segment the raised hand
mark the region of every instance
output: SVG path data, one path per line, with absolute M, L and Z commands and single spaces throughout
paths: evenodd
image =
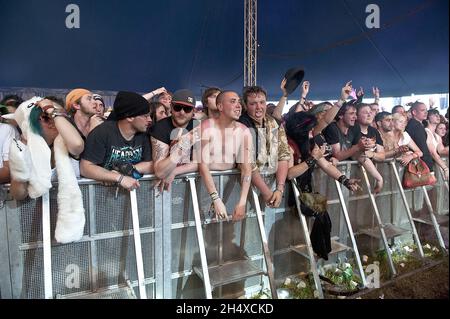
M 341 93 L 341 100 L 347 100 L 347 99 L 352 91 L 352 81 L 348 81 L 345 86 L 342 88 Z
M 357 97 L 361 97 L 364 96 L 364 91 L 362 87 L 360 87 L 356 94 Z
M 377 99 L 380 97 L 380 91 L 378 87 L 373 87 L 372 89 L 374 97 Z
M 280 88 L 283 94 L 283 97 L 287 97 L 288 95 L 287 90 L 286 92 L 285 86 L 287 81 L 286 78 L 283 78 L 283 79 L 280 85 Z
M 304 81 L 302 84 L 302 96 L 304 99 L 308 95 L 310 86 L 310 82 L 308 81 Z

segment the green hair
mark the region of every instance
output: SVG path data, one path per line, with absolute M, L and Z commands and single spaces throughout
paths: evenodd
M 33 108 L 30 113 L 29 118 L 29 124 L 32 132 L 33 132 L 36 134 L 43 136 L 42 127 L 40 123 L 40 117 L 42 113 L 42 109 L 38 107 L 33 107 Z
M 7 106 L 3 105 L 0 104 L 0 114 L 3 115 L 8 114 L 9 112 L 7 108 Z

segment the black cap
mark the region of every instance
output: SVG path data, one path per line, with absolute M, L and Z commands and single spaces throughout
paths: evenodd
M 287 94 L 291 94 L 299 85 L 302 81 L 304 77 L 305 73 L 303 69 L 299 67 L 289 69 L 284 76 L 286 80 L 285 89 L 287 92 Z
M 133 117 L 150 113 L 150 106 L 147 100 L 139 94 L 131 92 L 120 91 L 117 95 L 113 106 L 113 110 L 109 116 L 107 120 L 113 120 L 117 121 L 129 117 Z
M 191 91 L 186 89 L 182 89 L 175 92 L 172 98 L 172 104 L 180 104 L 188 106 L 195 107 L 196 103 L 196 101 L 195 97 Z

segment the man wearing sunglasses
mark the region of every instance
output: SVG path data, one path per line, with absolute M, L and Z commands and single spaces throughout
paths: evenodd
M 198 125 L 198 121 L 194 121 L 193 118 L 196 101 L 194 96 L 190 90 L 183 89 L 175 92 L 171 102 L 171 116 L 161 120 L 154 124 L 150 132 L 153 155 L 155 174 L 161 181 L 159 185 L 161 189 L 169 190 L 172 182 L 176 175 L 198 171 L 198 164 L 191 161 L 192 157 L 192 147 L 198 140 L 198 128 L 193 128 Z

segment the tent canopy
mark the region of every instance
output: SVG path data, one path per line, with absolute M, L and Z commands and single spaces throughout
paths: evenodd
M 214 0 L 167 0 L 163 1 L 113 0 L 76 0 L 80 10 L 80 29 L 66 29 L 66 6 L 71 2 L 56 0 L 0 0 L 0 36 L 3 45 L 0 51 L 0 87 L 87 88 L 94 90 L 127 90 L 145 92 L 163 86 L 172 91 L 182 88 L 190 88 L 199 96 L 206 86 L 215 86 L 241 92 L 243 84 L 244 20 L 244 1 Z M 449 60 L 448 0 L 380 0 L 376 2 L 380 9 L 380 29 L 366 28 L 366 7 L 372 2 L 357 0 L 331 0 L 301 1 L 295 0 L 263 1 L 258 1 L 258 59 L 257 82 L 267 90 L 270 98 L 277 99 L 281 94 L 279 86 L 284 73 L 289 67 L 302 66 L 311 85 L 310 99 L 336 99 L 346 80 L 352 80 L 355 87 L 364 87 L 369 94 L 373 85 L 381 87 L 382 96 L 399 96 L 403 95 L 448 92 Z

